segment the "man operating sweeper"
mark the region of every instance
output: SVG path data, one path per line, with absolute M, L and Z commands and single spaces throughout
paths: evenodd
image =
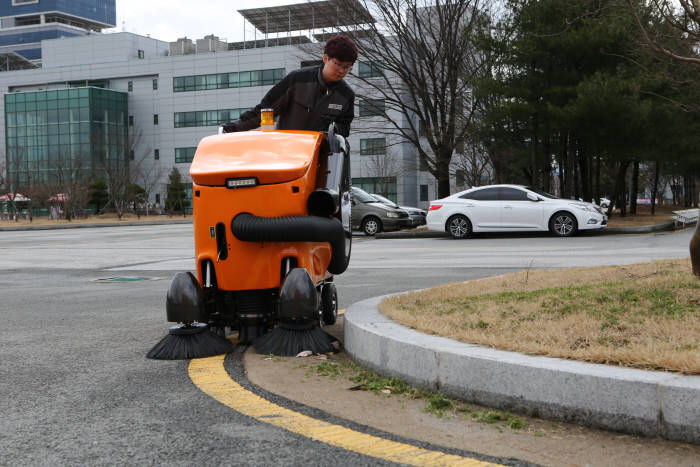
M 343 79 L 351 69 L 358 56 L 356 45 L 347 35 L 339 34 L 329 39 L 324 46 L 323 65 L 302 68 L 291 72 L 277 84 L 271 88 L 256 107 L 243 113 L 238 120 L 225 124 L 222 129 L 225 133 L 249 130 L 259 127 L 261 122 L 261 109 L 272 109 L 277 120 L 276 129 L 283 130 L 295 130 L 326 131 L 331 123 L 335 121 L 339 135 L 349 136 L 350 126 L 354 116 L 354 93 Z

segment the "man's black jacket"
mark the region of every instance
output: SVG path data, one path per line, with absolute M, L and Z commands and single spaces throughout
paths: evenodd
M 313 66 L 299 69 L 291 72 L 268 92 L 256 107 L 243 113 L 237 121 L 224 125 L 224 131 L 228 132 L 249 130 L 260 126 L 260 112 L 262 108 L 273 108 L 276 119 L 278 116 L 277 129 L 321 131 L 327 131 L 331 122 L 336 122 L 339 133 L 347 137 L 354 114 L 354 93 L 343 80 L 329 85 L 324 82 L 321 72 L 323 66 Z

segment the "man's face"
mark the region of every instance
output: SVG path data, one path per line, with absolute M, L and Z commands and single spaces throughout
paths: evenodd
M 336 58 L 331 58 L 326 54 L 324 54 L 323 59 L 324 65 L 322 73 L 324 80 L 328 83 L 333 83 L 339 81 L 344 78 L 353 66 L 353 62 L 347 61 L 340 61 Z

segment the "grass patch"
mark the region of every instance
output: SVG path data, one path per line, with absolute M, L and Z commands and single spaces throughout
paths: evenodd
M 472 417 L 477 421 L 482 421 L 490 424 L 501 423 L 505 426 L 514 429 L 521 429 L 528 425 L 526 421 L 518 416 L 508 412 L 496 410 L 482 410 L 484 411 L 473 412 Z
M 510 413 L 493 409 L 484 410 L 478 406 L 464 403 L 450 398 L 439 392 L 431 390 L 418 388 L 410 385 L 398 377 L 384 377 L 371 370 L 365 369 L 351 361 L 335 362 L 322 361 L 308 366 L 302 382 L 306 382 L 310 376 L 315 375 L 329 378 L 334 380 L 341 375 L 357 385 L 350 389 L 371 392 L 384 397 L 403 397 L 425 401 L 424 412 L 432 414 L 438 418 L 447 417 L 469 417 L 476 421 L 491 424 L 497 424 L 501 427 L 513 429 L 520 429 L 528 426 L 528 422 L 524 419 Z
M 700 282 L 692 274 L 689 259 L 658 261 L 636 265 L 555 270 L 529 270 L 497 277 L 442 286 L 387 298 L 380 305 L 381 311 L 398 322 L 424 332 L 450 337 L 465 342 L 525 353 L 647 369 L 670 371 L 688 374 L 700 374 Z

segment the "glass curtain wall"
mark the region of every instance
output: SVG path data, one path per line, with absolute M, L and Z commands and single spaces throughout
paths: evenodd
M 99 177 L 105 162 L 127 161 L 128 147 L 127 119 L 128 113 L 127 94 L 106 89 L 85 87 L 31 92 L 5 94 L 5 108 L 7 171 L 9 182 L 18 188 L 29 183 L 43 183 L 55 181 L 69 173 L 71 177 L 86 180 Z

